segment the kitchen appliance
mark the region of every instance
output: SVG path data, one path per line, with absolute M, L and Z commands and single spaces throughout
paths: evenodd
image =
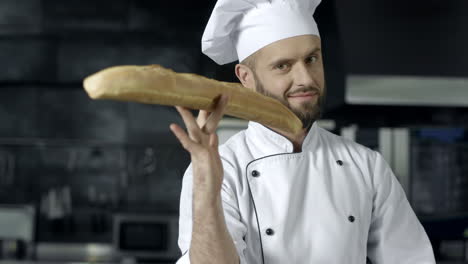
M 149 260 L 168 261 L 175 260 L 181 255 L 177 245 L 178 231 L 178 215 L 169 215 L 127 214 L 118 214 L 114 216 L 113 231 L 113 245 L 118 258 L 123 259 L 134 258 L 138 260 Z
M 417 215 L 424 217 L 438 217 L 468 214 L 468 157 L 468 129 L 461 127 L 400 127 L 360 128 L 356 126 L 343 127 L 341 135 L 380 152 L 392 169 L 406 193 L 408 199 Z
M 347 104 L 434 106 L 455 106 L 466 107 L 468 102 L 468 53 L 463 52 L 468 43 L 468 17 L 465 12 L 468 8 L 468 1 L 447 1 L 361 0 L 358 5 L 353 1 L 342 1 L 336 1 L 336 9 L 344 55 L 346 78 L 345 100 Z M 444 51 L 434 55 L 432 50 Z M 435 38 L 441 41 L 431 42 Z
M 18 205 L 0 204 L 0 258 L 17 259 L 31 258 L 33 253 L 35 226 L 35 208 L 31 205 Z

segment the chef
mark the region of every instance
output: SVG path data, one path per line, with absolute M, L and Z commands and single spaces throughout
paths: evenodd
M 186 108 L 177 107 L 185 123 L 187 131 L 172 123 L 170 127 L 185 149 L 190 152 L 192 162 L 184 175 L 180 202 L 179 245 L 182 255 L 177 263 L 216 263 L 283 264 L 287 263 L 340 264 L 426 264 L 435 263 L 432 248 L 427 236 L 406 198 L 403 190 L 390 168 L 379 153 L 328 132 L 317 125 L 325 93 L 325 85 L 319 32 L 312 15 L 321 0 L 218 0 L 202 38 L 202 51 L 220 65 L 239 60 L 234 72 L 246 89 L 251 89 L 280 101 L 299 117 L 303 125 L 302 133 L 292 134 L 251 121 L 247 129 L 237 134 L 220 147 L 215 132 L 229 98 L 221 96 L 213 113 L 201 111 L 196 119 Z

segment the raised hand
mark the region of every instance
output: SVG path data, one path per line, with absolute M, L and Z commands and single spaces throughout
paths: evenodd
M 194 191 L 194 195 L 202 197 L 199 198 L 214 202 L 215 198 L 219 197 L 223 176 L 223 170 L 221 161 L 218 150 L 218 137 L 216 133 L 217 128 L 226 108 L 228 100 L 228 96 L 219 96 L 215 109 L 212 113 L 202 110 L 201 109 L 196 120 L 188 109 L 181 107 L 176 107 L 182 118 L 188 131 L 186 132 L 179 126 L 171 123 L 170 128 L 185 149 L 190 153 L 192 162 Z

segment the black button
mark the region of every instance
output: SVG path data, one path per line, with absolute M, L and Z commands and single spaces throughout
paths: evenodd
M 339 166 L 342 166 L 343 165 L 343 161 L 339 160 L 336 161 Z
M 351 215 L 351 216 L 348 217 L 348 219 L 350 222 L 354 222 L 355 221 L 355 217 Z
M 253 170 L 251 173 L 251 174 L 253 177 L 257 177 L 261 175 L 260 174 L 257 170 Z
M 266 229 L 266 234 L 270 236 L 272 236 L 274 234 L 274 230 L 270 228 Z

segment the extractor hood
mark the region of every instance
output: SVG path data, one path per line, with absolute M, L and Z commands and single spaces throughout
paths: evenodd
M 361 0 L 357 1 L 337 0 L 336 5 L 339 29 L 343 47 L 346 78 L 345 100 L 349 104 L 376 104 L 432 106 L 468 106 L 468 40 L 468 17 L 465 12 L 468 8 L 468 1 L 443 0 Z

